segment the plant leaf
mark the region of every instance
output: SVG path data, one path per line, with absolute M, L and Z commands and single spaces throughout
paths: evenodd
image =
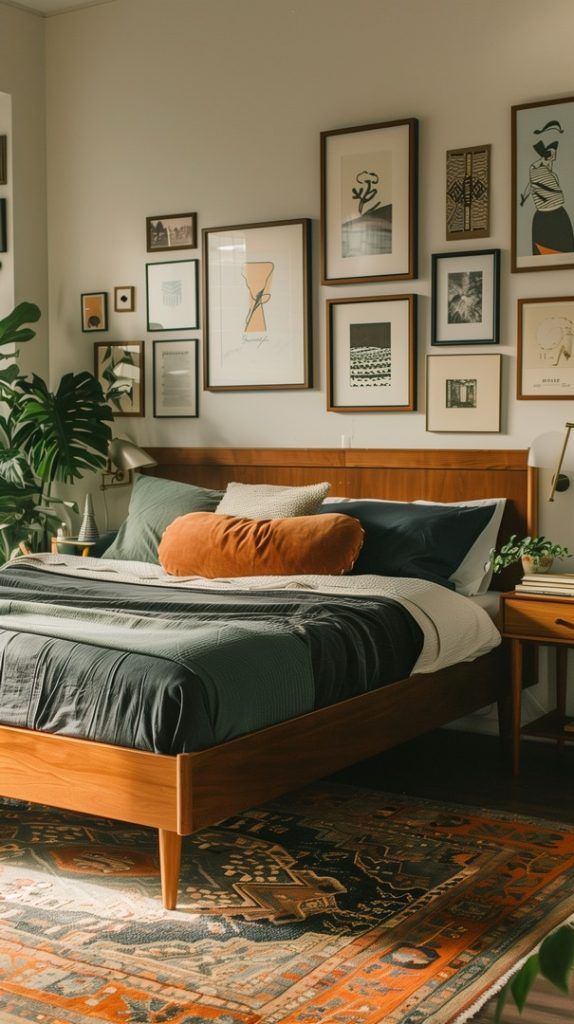
M 536 978 L 540 972 L 540 964 L 538 954 L 532 954 L 526 961 L 510 983 L 510 990 L 517 1006 L 521 1013 L 531 988 Z
M 565 925 L 546 938 L 541 945 L 539 952 L 540 968 L 542 974 L 558 988 L 568 994 L 570 973 L 574 964 L 574 927 Z

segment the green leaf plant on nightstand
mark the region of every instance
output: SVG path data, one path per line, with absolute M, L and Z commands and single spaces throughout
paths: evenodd
M 491 567 L 496 575 L 512 564 L 521 561 L 525 574 L 540 573 L 548 572 L 556 558 L 562 559 L 571 556 L 568 548 L 549 540 L 543 536 L 537 537 L 528 536 L 519 540 L 516 535 L 512 535 L 507 543 L 502 546 L 498 552 L 493 548 L 490 554 L 490 559 L 486 567 L 486 571 Z
M 104 397 L 100 384 L 90 372 L 64 374 L 55 392 L 51 392 L 42 378 L 35 374 L 28 377 L 22 374 L 18 364 L 19 346 L 35 338 L 35 332 L 27 325 L 38 322 L 42 313 L 35 304 L 22 302 L 0 322 L 0 556 L 7 559 L 18 553 L 21 545 L 30 550 L 46 547 L 48 532 L 61 523 L 64 508 L 77 510 L 75 503 L 54 497 L 51 490 L 56 482 L 73 483 L 85 472 L 98 470 L 105 466 L 111 434 L 109 423 L 114 417 Z

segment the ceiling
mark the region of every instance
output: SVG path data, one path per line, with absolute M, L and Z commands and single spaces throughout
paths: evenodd
M 96 6 L 105 3 L 115 2 L 112 0 L 0 0 L 0 2 L 6 2 L 8 5 L 28 10 L 41 16 L 46 17 L 85 7 Z

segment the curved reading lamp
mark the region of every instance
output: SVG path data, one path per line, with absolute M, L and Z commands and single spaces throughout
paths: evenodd
M 557 491 L 560 493 L 566 491 L 570 485 L 569 477 L 560 472 L 562 467 L 571 432 L 574 427 L 574 423 L 567 422 L 565 425 L 566 430 L 560 454 L 552 479 L 551 488 L 548 500 L 552 502 Z
M 151 457 L 148 452 L 126 439 L 122 438 L 113 438 L 108 448 L 108 464 L 102 476 L 101 490 L 106 490 L 111 487 L 131 483 L 132 475 L 134 470 L 157 465 L 156 460 Z

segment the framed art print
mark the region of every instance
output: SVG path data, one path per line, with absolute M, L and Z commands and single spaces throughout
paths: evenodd
M 114 312 L 133 312 L 135 309 L 135 286 L 118 286 L 114 288 Z
M 196 329 L 199 327 L 199 300 L 198 259 L 151 263 L 146 264 L 147 304 L 147 331 L 170 331 Z
M 427 355 L 427 394 L 426 431 L 437 432 L 468 433 L 499 432 L 501 428 L 501 356 L 497 354 L 472 354 L 453 355 Z
M 197 248 L 197 213 L 185 213 L 158 216 L 146 218 L 146 229 L 147 251 L 152 252 L 170 251 Z
M 153 414 L 155 418 L 193 418 L 198 416 L 198 339 L 182 340 L 161 340 L 153 341 Z
M 311 388 L 310 220 L 306 219 L 293 220 L 205 229 L 203 233 L 204 253 L 205 326 L 204 339 L 204 383 L 207 390 L 282 389 Z
M 145 416 L 145 375 L 144 342 L 96 342 L 94 346 L 95 375 L 101 385 L 106 398 L 113 408 L 114 417 L 125 416 Z
M 398 296 L 344 298 L 327 300 L 327 410 L 337 412 L 382 411 L 413 411 L 416 407 L 416 296 L 411 294 Z
M 8 251 L 7 217 L 7 203 L 5 198 L 0 198 L 0 253 L 4 253 Z
M 434 254 L 432 258 L 432 284 L 431 345 L 462 345 L 495 344 L 499 342 L 500 249 L 478 251 Z
M 7 135 L 0 135 L 0 185 L 6 185 L 8 182 L 8 164 Z
M 518 299 L 517 399 L 574 399 L 574 368 L 573 364 L 574 332 L 574 297 L 559 298 Z
M 83 293 L 81 296 L 81 317 L 82 331 L 86 333 L 107 331 L 108 325 L 107 292 L 97 292 L 95 293 Z
M 418 121 L 411 119 L 321 132 L 321 239 L 322 283 L 339 284 L 413 279 L 417 274 L 417 152 Z
M 446 151 L 446 237 L 449 241 L 461 239 L 483 238 L 489 236 L 490 180 L 490 144 Z
M 512 107 L 512 239 L 511 268 L 513 272 L 574 268 L 574 96 L 563 99 L 541 101 Z

